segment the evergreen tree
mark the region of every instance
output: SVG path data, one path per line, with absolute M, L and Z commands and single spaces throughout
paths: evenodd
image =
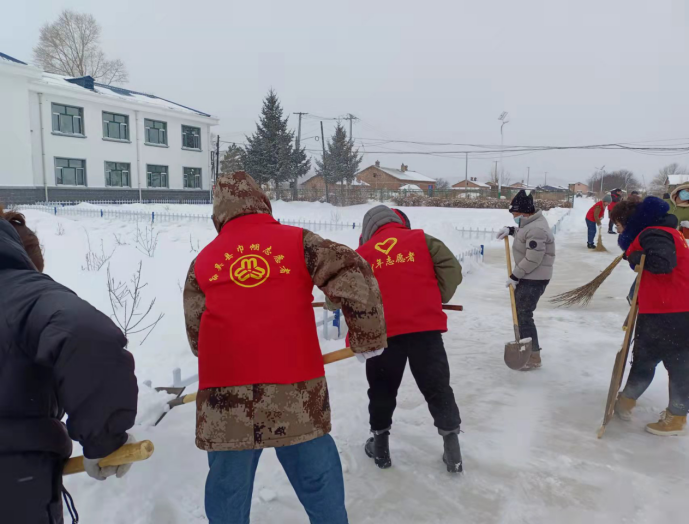
M 334 134 L 327 144 L 325 156 L 326 165 L 324 173 L 323 159 L 316 159 L 316 171 L 317 175 L 324 176 L 328 183 L 345 183 L 349 185 L 353 182 L 362 160 L 358 150 L 354 148 L 352 141 L 348 139 L 346 131 L 342 125 L 338 123 Z
M 220 161 L 220 172 L 226 174 L 230 174 L 244 169 L 244 158 L 245 152 L 243 148 L 233 143 L 229 145 L 227 149 L 224 153 Z
M 260 120 L 256 126 L 256 131 L 252 136 L 248 137 L 244 162 L 245 170 L 260 184 L 274 183 L 277 190 L 280 183 L 293 179 L 295 171 L 294 166 L 296 157 L 292 143 L 295 134 L 287 128 L 288 117 L 283 119 L 283 111 L 276 93 L 271 89 L 264 100 Z

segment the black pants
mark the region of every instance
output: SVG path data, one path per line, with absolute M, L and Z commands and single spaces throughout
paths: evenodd
M 61 477 L 63 461 L 56 455 L 48 453 L 32 452 L 0 455 L 0 521 L 15 524 L 63 524 L 61 496 L 62 479 Z
M 442 432 L 450 432 L 459 428 L 461 421 L 458 409 L 450 383 L 450 369 L 441 334 L 437 330 L 396 336 L 388 339 L 388 348 L 379 356 L 366 360 L 366 371 L 369 387 L 368 393 L 370 401 L 369 408 L 371 431 L 379 431 L 390 429 L 392 422 L 392 418 L 396 405 L 396 398 L 403 376 L 407 361 L 418 386 L 427 403 L 436 427 Z
M 538 336 L 533 314 L 537 306 L 540 299 L 549 283 L 549 280 L 530 280 L 522 279 L 517 286 L 515 292 L 515 299 L 521 339 L 532 338 L 533 351 L 540 351 Z
M 656 366 L 662 361 L 669 375 L 669 398 L 668 409 L 674 416 L 686 416 L 689 410 L 689 339 L 686 334 L 689 327 L 689 313 L 675 313 L 671 314 L 643 314 L 638 316 L 632 364 L 627 383 L 622 393 L 623 396 L 636 400 L 646 391 L 654 377 Z

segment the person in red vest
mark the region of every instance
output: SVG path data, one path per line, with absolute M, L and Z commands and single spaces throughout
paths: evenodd
M 219 235 L 200 252 L 189 268 L 184 290 L 184 308 L 187 333 L 191 347 L 199 359 L 196 446 L 207 452 L 210 468 L 206 485 L 205 507 L 210 524 L 249 524 L 254 475 L 263 449 L 273 447 L 312 524 L 347 524 L 343 477 L 338 451 L 329 433 L 331 429 L 330 403 L 312 305 L 314 285 L 320 288 L 329 299 L 340 304 L 349 328 L 351 349 L 358 355 L 373 356 L 387 346 L 385 325 L 380 291 L 369 265 L 350 248 L 321 238 L 308 230 L 282 225 L 272 217 L 271 203 L 252 178 L 243 171 L 219 177 L 213 193 L 213 222 Z
M 669 376 L 669 402 L 659 421 L 646 425 L 646 430 L 652 434 L 664 436 L 682 434 L 686 425 L 686 417 L 689 410 L 689 344 L 687 334 L 689 323 L 689 248 L 683 236 L 677 229 L 677 217 L 668 213 L 670 205 L 656 197 L 647 197 L 641 202 L 623 201 L 613 209 L 612 216 L 620 234 L 618 243 L 625 253 L 626 258 L 633 267 L 640 263 L 642 255 L 646 255 L 638 297 L 639 314 L 637 324 L 632 367 L 625 387 L 618 397 L 615 408 L 616 413 L 624 420 L 630 420 L 632 411 L 640 397 L 652 382 L 657 364 L 663 362 Z
M 388 347 L 381 356 L 365 361 L 368 384 L 370 427 L 373 437 L 366 442 L 365 451 L 381 469 L 390 467 L 389 437 L 397 394 L 408 361 L 418 386 L 425 398 L 436 426 L 444 441 L 443 460 L 450 472 L 462 472 L 462 460 L 458 437 L 461 419 L 450 383 L 450 369 L 441 334 L 447 331 L 447 318 L 441 306 L 451 299 L 462 279 L 460 264 L 443 243 L 419 230 L 409 229 L 396 212 L 381 204 L 366 213 L 363 223 L 363 244 L 357 251 L 372 268 L 381 290 L 387 327 Z
M 607 207 L 609 221 L 608 234 L 617 234 L 613 231 L 614 221 L 610 218 L 612 211 L 617 204 L 622 200 L 622 189 L 613 189 L 610 194 L 611 200 Z
M 589 210 L 586 216 L 586 221 L 588 233 L 588 238 L 587 245 L 588 249 L 595 249 L 595 240 L 598 227 L 600 227 L 605 213 L 605 208 L 607 203 L 611 202 L 611 197 L 607 194 L 603 200 L 596 203 Z

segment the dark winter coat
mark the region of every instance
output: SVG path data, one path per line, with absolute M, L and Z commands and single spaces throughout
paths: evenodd
M 71 454 L 71 439 L 79 441 L 87 458 L 102 458 L 125 443 L 127 430 L 133 426 L 136 414 L 138 393 L 132 355 L 124 349 L 127 340 L 109 318 L 76 296 L 73 292 L 37 271 L 23 248 L 18 234 L 8 222 L 0 219 L 0 457 L 35 452 L 48 452 L 64 458 Z M 61 421 L 66 411 L 68 415 L 66 427 Z

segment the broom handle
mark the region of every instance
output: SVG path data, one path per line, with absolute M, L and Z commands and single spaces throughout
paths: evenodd
M 443 310 L 459 311 L 463 311 L 463 306 L 459 305 L 443 304 L 442 307 Z M 311 307 L 315 308 L 324 307 L 326 303 L 322 302 L 313 302 Z
M 111 454 L 99 461 L 99 466 L 103 467 L 124 465 L 148 459 L 154 453 L 154 444 L 149 440 L 143 440 L 145 441 L 124 445 Z M 69 475 L 84 472 L 83 456 L 78 456 L 69 459 L 65 464 L 63 468 L 63 475 Z
M 349 348 L 344 348 L 339 350 L 323 354 L 323 363 L 326 365 L 353 357 L 356 354 Z M 170 401 L 167 403 L 171 408 L 185 404 L 195 402 L 197 397 L 197 392 L 195 392 Z
M 515 290 L 513 286 L 509 286 L 510 295 L 511 301 L 511 306 L 513 319 L 513 323 L 516 339 L 517 341 L 520 340 L 519 327 L 516 306 Z M 512 276 L 512 268 L 511 255 L 509 241 L 509 237 L 505 237 L 505 246 L 507 266 L 507 270 L 508 278 Z

